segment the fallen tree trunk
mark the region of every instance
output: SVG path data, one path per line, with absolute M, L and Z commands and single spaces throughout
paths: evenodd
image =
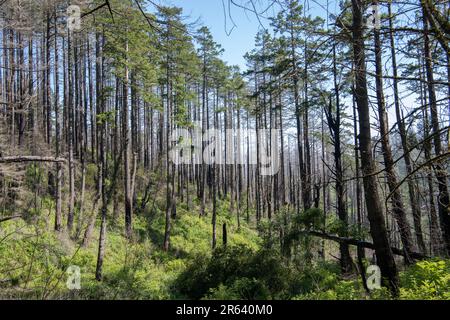
M 21 215 L 16 215 L 12 216 L 6 217 L 1 217 L 0 219 L 0 223 L 10 220 L 18 218 L 20 218 L 23 216 Z
M 5 157 L 0 157 L 0 163 L 10 163 L 31 162 L 46 162 L 61 163 L 65 163 L 67 160 L 63 158 L 46 157 L 36 156 L 9 156 Z
M 365 248 L 374 250 L 375 248 L 373 243 L 352 238 L 346 238 L 315 231 L 304 231 L 301 233 L 305 233 L 310 235 L 319 237 L 325 239 L 341 243 L 345 243 L 351 245 L 359 246 Z M 431 258 L 420 253 L 414 252 L 409 252 L 409 256 L 414 259 L 421 260 Z M 404 250 L 395 247 L 391 247 L 392 252 L 396 255 L 405 256 Z

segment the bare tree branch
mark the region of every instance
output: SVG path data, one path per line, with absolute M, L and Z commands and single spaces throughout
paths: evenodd
M 36 156 L 9 156 L 5 157 L 1 157 L 0 159 L 0 163 L 10 163 L 31 162 L 48 162 L 59 163 L 63 163 L 67 162 L 67 160 L 63 158 L 46 157 Z

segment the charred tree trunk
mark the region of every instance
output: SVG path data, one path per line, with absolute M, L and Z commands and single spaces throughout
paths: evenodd
M 360 0 L 352 0 L 353 23 L 352 27 L 353 43 L 353 55 L 355 71 L 355 95 L 359 117 L 359 125 L 360 131 L 359 138 L 364 188 L 368 216 L 370 223 L 370 230 L 373 240 L 378 264 L 381 270 L 384 285 L 389 287 L 394 296 L 398 296 L 398 276 L 397 269 L 390 246 L 378 190 L 378 186 L 376 178 L 373 174 L 376 170 L 372 150 L 371 134 L 367 84 L 365 62 L 366 64 L 365 52 L 363 18 L 363 2 Z

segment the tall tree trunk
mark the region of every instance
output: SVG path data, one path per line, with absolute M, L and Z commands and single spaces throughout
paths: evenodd
M 435 203 L 434 198 L 435 188 L 434 190 L 433 176 L 432 172 L 433 168 L 432 164 L 430 162 L 432 150 L 432 142 L 428 139 L 424 141 L 423 147 L 425 159 L 430 164 L 426 176 L 427 184 L 429 195 L 429 206 L 430 228 L 429 226 L 430 234 L 430 253 L 436 255 L 442 254 L 441 237 Z M 430 131 L 428 109 L 424 108 L 422 112 L 423 114 L 423 119 L 424 137 L 429 137 Z M 424 107 L 427 103 L 426 90 L 426 86 L 422 83 L 420 85 L 420 101 Z M 419 63 L 423 69 L 424 65 L 421 58 Z M 421 78 L 424 73 L 426 72 L 421 72 Z
M 123 91 L 122 93 L 123 97 L 123 103 L 122 107 L 123 117 L 122 129 L 123 139 L 124 165 L 124 184 L 125 206 L 125 233 L 127 238 L 131 240 L 132 234 L 132 204 L 131 183 L 130 160 L 130 155 L 131 151 L 130 144 L 129 116 L 128 97 L 128 93 L 129 87 L 128 83 L 129 79 L 129 71 L 127 63 L 128 55 L 128 40 L 125 45 L 125 50 L 126 60 L 124 68 Z
M 300 169 L 300 179 L 302 188 L 307 185 L 306 178 L 306 167 L 304 163 L 304 157 L 302 140 L 301 119 L 301 114 L 299 96 L 299 84 L 297 62 L 296 54 L 295 37 L 292 23 L 291 22 L 290 31 L 290 40 L 291 62 L 293 73 L 293 86 L 294 102 L 296 123 L 297 135 L 297 139 L 298 157 Z M 304 202 L 303 206 L 305 210 L 309 208 L 308 203 Z M 303 197 L 303 202 L 306 198 L 306 197 Z
M 365 61 L 364 27 L 363 26 L 363 5 L 362 0 L 352 0 L 353 26 L 352 24 L 353 44 L 353 55 L 355 70 L 355 93 L 357 106 L 359 117 L 359 122 L 360 132 L 359 137 L 364 188 L 368 216 L 370 223 L 370 230 L 373 240 L 378 264 L 381 270 L 384 285 L 389 287 L 394 296 L 398 296 L 398 276 L 397 269 L 390 246 L 378 190 L 378 186 L 376 178 L 373 174 L 376 170 L 372 150 L 369 108 Z
M 54 101 L 56 129 L 55 146 L 57 159 L 60 155 L 60 126 L 59 103 L 59 60 L 57 35 L 55 34 L 54 61 L 54 84 L 55 92 Z M 55 200 L 56 204 L 55 221 L 55 231 L 61 231 L 62 227 L 62 214 L 61 210 L 62 206 L 61 192 L 62 186 L 62 170 L 61 163 L 57 162 L 56 165 L 56 191 Z
M 429 102 L 431 118 L 431 123 L 435 153 L 437 157 L 442 154 L 441 135 L 439 124 L 438 108 L 437 103 L 434 83 L 434 79 L 432 61 L 432 57 L 430 45 L 430 41 L 428 27 L 428 22 L 423 12 L 424 38 L 424 44 L 425 64 L 427 80 Z M 447 180 L 447 172 L 443 165 L 439 162 L 435 162 L 434 167 L 435 173 L 438 184 L 439 195 L 437 200 L 443 238 L 446 246 L 447 255 L 450 255 L 450 201 Z
M 302 195 L 304 207 L 304 211 L 311 207 L 311 156 L 309 138 L 309 118 L 308 114 L 309 104 L 308 69 L 309 67 L 308 42 L 305 38 L 304 53 L 305 57 L 304 76 L 304 97 L 303 124 L 303 142 L 305 150 L 304 161 L 304 179 L 302 185 Z
M 69 32 L 68 41 L 68 114 L 68 138 L 69 146 L 68 144 L 69 152 L 69 205 L 67 219 L 67 226 L 69 233 L 69 235 L 72 230 L 74 219 L 75 188 L 75 174 L 74 151 L 74 112 L 73 97 L 74 99 L 73 72 L 72 45 L 72 40 Z
M 168 52 L 165 59 L 167 64 L 166 69 L 166 135 L 165 139 L 166 145 L 166 197 L 165 223 L 165 227 L 163 247 L 163 251 L 168 251 L 170 247 L 171 219 L 173 200 L 172 180 L 174 174 L 170 160 L 169 155 L 171 144 L 172 112 L 172 99 L 171 82 L 170 61 L 170 57 Z M 167 27 L 167 33 L 170 34 L 170 24 Z
M 414 251 L 409 223 L 408 223 L 401 194 L 397 186 L 398 185 L 397 176 L 394 170 L 394 163 L 389 138 L 389 132 L 388 117 L 385 106 L 385 101 L 383 85 L 382 53 L 379 28 L 375 27 L 374 30 L 375 52 L 376 80 L 376 91 L 381 141 L 383 157 L 386 170 L 388 188 L 392 195 L 392 206 L 393 214 L 396 220 L 400 234 L 403 247 L 406 253 L 405 260 L 408 264 L 412 262 L 410 255 L 410 253 Z M 378 6 L 378 0 L 373 3 Z M 422 246 L 424 241 L 422 237 Z
M 348 214 L 346 208 L 345 193 L 344 188 L 345 188 L 343 179 L 344 177 L 342 162 L 341 139 L 340 133 L 341 131 L 341 112 L 339 87 L 337 77 L 336 45 L 333 45 L 333 72 L 334 90 L 336 106 L 336 116 L 333 118 L 331 98 L 330 96 L 330 102 L 327 114 L 328 125 L 330 129 L 332 139 L 334 147 L 335 173 L 336 185 L 337 211 L 338 217 L 342 224 L 342 230 L 338 233 L 342 237 L 348 237 Z M 340 259 L 341 269 L 343 273 L 348 273 L 352 271 L 353 262 L 350 253 L 348 244 L 344 243 L 340 243 Z
M 107 201 L 106 180 L 107 175 L 105 151 L 106 143 L 105 145 L 106 135 L 106 121 L 101 121 L 97 126 L 97 130 L 99 130 L 99 152 L 100 160 L 99 165 L 100 179 L 99 183 L 101 184 L 100 190 L 100 196 L 102 204 L 101 207 L 101 220 L 99 236 L 98 254 L 97 258 L 96 273 L 96 280 L 101 281 L 103 277 L 103 262 L 105 253 L 106 241 L 107 212 L 108 200 Z M 105 99 L 102 93 L 104 88 L 104 57 L 103 53 L 104 41 L 104 37 L 97 34 L 96 38 L 98 51 L 97 52 L 97 59 L 100 59 L 100 65 L 97 70 L 101 73 L 97 77 L 97 81 L 100 81 L 97 88 L 100 89 L 100 100 L 97 105 L 98 113 L 100 114 L 106 111 L 105 108 Z M 114 186 L 110 186 L 111 191 Z
M 391 54 L 393 74 L 393 85 L 394 101 L 397 125 L 400 135 L 403 152 L 403 155 L 406 169 L 406 173 L 409 177 L 407 181 L 409 198 L 413 216 L 415 232 L 417 243 L 422 253 L 425 253 L 425 244 L 423 238 L 421 223 L 421 215 L 416 188 L 414 184 L 414 176 L 412 173 L 413 168 L 412 165 L 409 147 L 408 147 L 406 127 L 401 115 L 400 102 L 398 84 L 398 76 L 395 46 L 393 27 L 393 21 L 390 2 L 388 2 L 389 26 L 390 31 L 389 35 L 390 39 Z

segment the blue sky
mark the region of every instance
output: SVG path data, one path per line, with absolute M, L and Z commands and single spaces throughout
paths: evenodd
M 245 62 L 243 55 L 254 48 L 254 40 L 257 33 L 261 27 L 258 20 L 253 13 L 244 10 L 236 7 L 231 7 L 231 15 L 236 26 L 228 36 L 227 32 L 232 28 L 233 24 L 230 20 L 228 9 L 228 0 L 151 0 L 156 3 L 168 6 L 175 6 L 183 8 L 184 15 L 189 16 L 186 22 L 193 22 L 199 19 L 199 25 L 205 25 L 210 29 L 215 41 L 220 44 L 225 50 L 222 57 L 229 65 L 239 65 L 242 71 L 246 69 Z M 330 13 L 340 12 L 339 5 L 339 0 L 307 0 L 303 2 L 306 6 L 307 11 L 313 16 L 320 16 L 326 19 L 327 8 Z M 414 105 L 415 96 L 409 93 L 402 93 L 402 103 L 405 105 Z M 393 108 L 388 108 L 389 117 L 392 123 L 392 119 L 395 119 Z M 262 19 L 261 21 L 266 28 L 269 27 L 269 21 Z M 386 88 L 386 95 L 393 97 L 390 88 Z M 276 13 L 271 9 L 266 15 L 272 16 Z M 397 58 L 399 62 L 402 62 L 402 56 L 400 53 Z M 384 54 L 384 61 L 388 60 L 390 55 Z M 245 0 L 236 0 L 237 3 L 245 3 Z M 262 0 L 258 2 L 263 4 L 269 1 Z M 351 102 L 346 101 L 347 106 L 351 106 Z M 226 8 L 224 13 L 223 3 L 225 3 Z M 374 118 L 375 123 L 378 121 Z M 389 68 L 389 64 L 385 67 Z
M 246 52 L 251 51 L 253 47 L 255 35 L 261 27 L 255 15 L 242 9 L 234 7 L 231 8 L 231 15 L 236 26 L 228 36 L 226 32 L 231 30 L 233 24 L 230 20 L 228 13 L 228 0 L 220 0 L 160 0 L 156 3 L 167 5 L 171 5 L 183 8 L 184 14 L 190 16 L 188 21 L 193 22 L 199 19 L 199 23 L 203 24 L 209 28 L 216 42 L 220 44 L 225 50 L 222 57 L 229 65 L 239 65 L 241 69 L 245 69 L 245 60 L 243 56 Z M 265 27 L 269 27 L 269 22 L 263 19 L 262 22 Z M 223 3 L 225 3 L 227 13 L 224 15 L 224 10 Z
M 269 20 L 262 17 L 258 20 L 254 13 L 232 5 L 228 6 L 229 0 L 152 0 L 156 3 L 168 6 L 175 6 L 183 8 L 184 14 L 189 17 L 186 22 L 193 22 L 199 19 L 199 23 L 208 27 L 217 43 L 221 44 L 225 51 L 222 57 L 229 65 L 239 65 L 244 71 L 245 63 L 244 54 L 252 50 L 254 46 L 254 40 L 258 30 L 262 28 L 261 24 L 266 28 L 270 28 Z M 314 16 L 319 15 L 326 17 L 326 4 L 328 1 L 330 12 L 336 11 L 339 0 L 312 0 L 307 2 L 306 6 L 310 14 Z M 275 5 L 268 10 L 264 15 L 267 16 L 274 16 L 279 7 Z M 254 2 L 258 5 L 258 12 L 266 8 L 268 1 Z M 235 2 L 241 4 L 245 4 L 246 0 L 236 0 Z M 233 20 L 236 25 L 233 29 Z

